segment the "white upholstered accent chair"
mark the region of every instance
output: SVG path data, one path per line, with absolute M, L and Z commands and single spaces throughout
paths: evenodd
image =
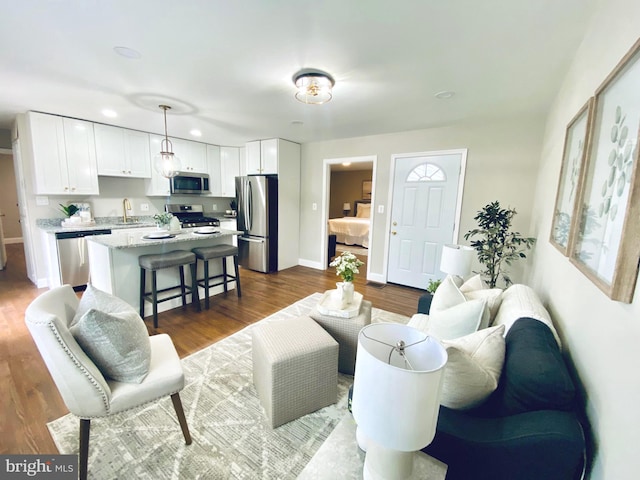
M 98 417 L 104 417 L 154 401 L 166 395 L 170 395 L 187 445 L 191 444 L 191 438 L 178 391 L 184 387 L 184 375 L 179 357 L 169 336 L 162 334 L 149 337 L 151 348 L 151 358 L 149 372 L 141 383 L 125 383 L 112 380 L 104 376 L 75 340 L 69 329 L 80 300 L 68 284 L 43 293 L 30 304 L 25 313 L 26 324 L 53 379 L 69 411 L 80 418 L 79 478 L 86 480 L 90 429 L 90 419 Z

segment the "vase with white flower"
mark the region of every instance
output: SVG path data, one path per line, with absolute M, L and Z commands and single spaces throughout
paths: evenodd
M 365 264 L 352 253 L 345 250 L 341 255 L 334 259 L 329 265 L 336 268 L 336 274 L 342 278 L 343 282 L 336 283 L 339 292 L 341 296 L 342 304 L 343 308 L 352 303 L 355 291 L 353 283 L 354 276 L 359 273 L 359 267 Z

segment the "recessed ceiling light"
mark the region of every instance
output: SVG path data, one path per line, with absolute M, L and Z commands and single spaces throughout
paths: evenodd
M 200 130 L 196 129 L 192 129 L 190 132 L 191 135 L 196 137 L 200 137 L 202 136 L 202 132 Z
M 109 118 L 114 118 L 118 116 L 116 111 L 109 109 L 103 109 L 102 112 L 103 115 Z
M 123 57 L 130 59 L 137 59 L 141 58 L 141 54 L 137 51 L 127 47 L 121 46 L 117 46 L 112 49 L 116 52 L 115 53 Z
M 455 94 L 455 92 L 451 91 L 443 91 L 436 93 L 434 96 L 439 99 L 448 99 L 452 98 Z
M 350 166 L 351 164 L 351 162 L 343 162 L 342 165 L 346 167 Z

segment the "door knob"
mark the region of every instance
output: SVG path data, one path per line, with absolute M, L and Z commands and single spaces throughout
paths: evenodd
M 398 233 L 395 231 L 390 232 L 393 234 L 391 235 L 395 235 Z

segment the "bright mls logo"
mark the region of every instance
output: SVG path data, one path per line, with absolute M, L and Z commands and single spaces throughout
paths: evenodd
M 78 455 L 0 455 L 0 479 L 5 480 L 21 480 L 25 479 L 46 480 L 73 480 L 77 479 L 77 475 Z

